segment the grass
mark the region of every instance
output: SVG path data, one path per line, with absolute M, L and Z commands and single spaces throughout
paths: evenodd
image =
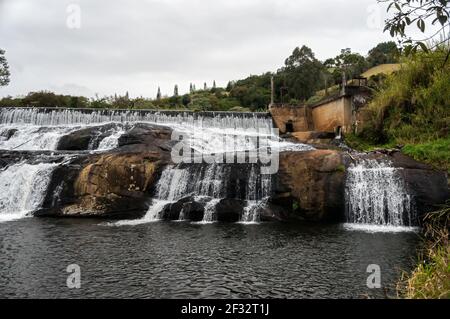
M 352 134 L 346 134 L 345 137 L 345 143 L 350 147 L 354 149 L 359 151 L 366 152 L 373 151 L 377 149 L 385 149 L 394 148 L 396 145 L 395 141 L 382 144 L 380 144 L 374 143 L 358 135 Z
M 387 75 L 399 70 L 401 68 L 401 64 L 383 64 L 371 68 L 363 73 L 361 76 L 364 77 L 369 78 L 375 75 L 382 74 L 383 74 Z
M 412 142 L 406 144 L 400 149 L 404 154 L 409 156 L 420 162 L 426 163 L 437 169 L 447 171 L 450 176 L 450 136 L 445 138 L 441 138 L 427 142 L 416 144 Z M 381 144 L 372 143 L 360 136 L 352 134 L 347 134 L 345 137 L 345 141 L 348 146 L 359 151 L 367 152 L 379 149 L 391 149 L 402 143 L 396 140 Z
M 369 151 L 379 148 L 391 148 L 402 145 L 403 153 L 421 162 L 427 163 L 438 169 L 450 172 L 450 62 L 444 63 L 449 47 L 439 47 L 434 51 L 427 53 L 422 52 L 412 57 L 403 57 L 401 67 L 397 72 L 393 72 L 384 79 L 367 107 L 362 131 L 357 135 L 346 135 L 346 141 L 349 146 L 358 150 Z M 386 65 L 380 68 L 390 68 Z
M 450 221 L 450 201 L 443 208 L 426 216 L 424 221 L 425 225 L 424 242 L 418 263 L 415 269 L 410 273 L 403 273 L 401 280 L 397 283 L 397 292 L 399 297 L 410 299 L 450 299 L 450 267 L 449 263 L 450 259 L 449 231 Z
M 450 137 L 439 139 L 430 142 L 418 144 L 409 144 L 405 145 L 402 151 L 407 155 L 412 157 L 418 161 L 427 163 L 433 166 L 438 169 L 445 170 L 450 174 Z
M 380 74 L 389 75 L 396 71 L 400 70 L 402 64 L 383 64 L 374 67 L 364 72 L 361 76 L 369 79 L 373 76 L 379 75 Z M 313 96 L 307 101 L 306 105 L 313 105 L 322 101 L 331 96 L 338 95 L 340 91 L 340 85 L 335 85 L 328 87 L 327 94 L 325 89 L 317 91 L 314 96 Z M 347 81 L 347 85 L 356 85 L 356 82 L 351 79 Z

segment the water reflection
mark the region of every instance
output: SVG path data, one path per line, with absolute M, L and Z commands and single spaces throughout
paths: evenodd
M 219 223 L 204 225 L 186 223 L 162 222 L 120 227 L 106 227 L 94 220 L 46 219 L 31 218 L 0 224 L 0 297 L 76 298 L 91 297 L 194 298 L 358 298 L 365 296 L 384 297 L 383 289 L 371 290 L 366 287 L 366 269 L 369 264 L 380 264 L 382 272 L 382 283 L 384 287 L 393 286 L 401 269 L 411 268 L 417 242 L 417 233 L 371 233 L 345 230 L 341 225 L 328 225 L 265 223 L 254 225 L 229 224 Z M 80 265 L 82 273 L 82 287 L 78 290 L 69 290 L 66 286 L 66 266 L 73 263 Z

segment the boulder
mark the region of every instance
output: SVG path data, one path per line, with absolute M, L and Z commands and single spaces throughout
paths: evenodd
M 148 151 L 159 152 L 161 151 L 170 153 L 172 147 L 177 141 L 171 141 L 172 129 L 168 127 L 140 123 L 135 125 L 118 139 L 119 151 L 128 152 L 133 152 Z
M 14 129 L 6 129 L 1 132 L 0 133 L 0 140 L 8 140 L 19 130 L 12 128 Z
M 196 221 L 200 221 L 203 220 L 204 212 L 204 208 L 205 204 L 197 201 L 188 201 L 190 202 L 185 202 L 182 207 L 182 209 L 184 216 L 184 220 Z
M 92 142 L 97 145 L 93 145 L 94 150 L 98 146 L 99 141 L 108 135 L 107 132 L 113 128 L 114 124 L 106 124 L 108 125 L 97 126 L 93 126 L 77 130 L 61 137 L 58 142 L 57 150 L 76 151 L 88 150 L 91 143 Z
M 163 165 L 160 154 L 151 152 L 145 153 L 116 153 L 90 156 L 76 160 L 55 170 L 42 210 L 35 212 L 35 216 L 93 217 L 122 218 L 136 218 L 144 215 L 148 207 L 147 201 L 154 190 L 154 186 Z
M 240 220 L 243 213 L 244 208 L 245 204 L 245 201 L 238 199 L 230 198 L 226 198 L 220 200 L 217 204 L 215 209 L 216 209 L 217 220 L 225 222 L 236 222 Z
M 274 187 L 274 194 L 270 201 L 274 205 L 283 207 L 285 213 L 278 217 L 281 219 L 304 219 L 316 221 L 343 221 L 345 204 L 344 201 L 344 191 L 345 171 L 344 164 L 341 152 L 334 150 L 314 150 L 305 152 L 284 152 L 280 154 L 280 166 Z

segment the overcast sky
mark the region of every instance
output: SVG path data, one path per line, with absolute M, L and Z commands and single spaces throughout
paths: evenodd
M 0 48 L 6 49 L 11 73 L 11 82 L 8 87 L 0 88 L 0 96 L 13 95 L 22 95 L 34 90 L 50 90 L 59 93 L 83 95 L 87 96 L 121 94 L 128 90 L 131 96 L 155 97 L 159 85 L 164 94 L 172 94 L 174 85 L 178 84 L 181 92 L 187 92 L 191 81 L 199 88 L 206 81 L 210 86 L 214 79 L 219 86 L 225 86 L 227 81 L 278 69 L 296 46 L 306 45 L 312 48 L 320 60 L 336 56 L 342 48 L 348 48 L 365 55 L 369 49 L 380 42 L 390 40 L 389 35 L 382 32 L 385 9 L 378 5 L 376 0 L 125 0 L 121 1 L 101 0 L 0 0 Z

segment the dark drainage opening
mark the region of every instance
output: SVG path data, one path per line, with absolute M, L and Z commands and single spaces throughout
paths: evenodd
M 294 127 L 292 121 L 293 120 L 289 120 L 285 125 L 286 130 L 285 128 L 286 133 L 290 133 L 294 132 Z

